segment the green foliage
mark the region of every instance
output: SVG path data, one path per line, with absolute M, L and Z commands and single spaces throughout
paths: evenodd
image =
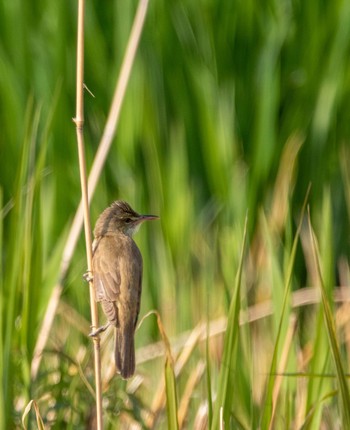
M 126 384 L 114 377 L 111 332 L 101 339 L 106 429 L 137 422 L 141 427 L 167 428 L 167 411 L 177 427 L 176 413 L 184 409 L 187 429 L 205 422 L 208 428 L 219 428 L 221 418 L 227 428 L 268 428 L 269 423 L 282 427 L 293 422 L 296 428 L 317 429 L 335 422 L 349 428 L 348 360 L 348 319 L 341 288 L 349 282 L 350 156 L 349 88 L 350 8 L 348 1 L 219 1 L 162 0 L 151 2 L 115 139 L 91 205 L 92 222 L 113 199 L 126 198 L 137 211 L 159 214 L 162 220 L 142 228 L 136 239 L 144 257 L 144 282 L 141 315 L 156 308 L 173 345 L 175 367 L 162 372 L 164 359 L 145 352 L 150 344 L 160 339 L 156 321 L 147 318 L 136 334 L 141 379 Z M 33 399 L 47 428 L 93 428 L 94 407 L 92 350 L 90 341 L 88 291 L 81 278 L 86 269 L 84 243 L 81 237 L 65 279 L 59 279 L 62 251 L 80 196 L 80 187 L 74 125 L 76 1 L 49 2 L 0 1 L 0 239 L 0 405 L 0 429 L 19 428 L 25 408 Z M 90 168 L 102 132 L 136 7 L 136 2 L 115 1 L 86 3 L 85 83 L 95 97 L 86 94 L 85 109 L 86 154 Z M 34 352 L 50 298 L 57 281 L 62 282 L 61 298 L 36 377 L 31 374 Z M 281 385 L 276 388 L 291 315 L 299 319 L 286 358 Z M 195 326 L 206 321 L 208 340 L 198 335 L 187 356 L 182 334 L 196 333 Z M 310 182 L 309 204 L 312 239 L 301 209 Z M 195 373 L 199 362 L 206 362 L 204 376 Z M 242 240 L 245 216 L 248 211 L 247 239 Z M 36 415 L 31 411 L 25 419 L 35 427 Z

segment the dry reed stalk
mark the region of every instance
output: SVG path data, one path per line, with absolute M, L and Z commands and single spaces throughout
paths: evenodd
M 84 139 L 84 38 L 84 24 L 85 0 L 79 0 L 78 7 L 77 55 L 76 90 L 76 115 L 74 119 L 76 126 L 77 143 L 78 149 L 79 167 L 81 186 L 84 217 L 85 241 L 88 273 L 91 273 L 92 265 L 92 245 L 91 224 L 90 220 L 88 191 L 86 165 Z M 94 361 L 96 416 L 97 429 L 102 430 L 103 426 L 102 401 L 101 378 L 100 337 L 97 335 L 92 338 L 94 347 Z M 94 286 L 92 277 L 89 277 L 90 310 L 91 312 L 92 330 L 95 331 L 98 326 L 98 310 L 95 298 Z

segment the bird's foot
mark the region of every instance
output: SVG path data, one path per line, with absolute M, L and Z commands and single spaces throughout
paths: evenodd
M 93 277 L 92 272 L 88 270 L 89 271 L 86 271 L 83 275 L 83 279 L 89 283 L 93 281 Z
M 95 330 L 94 330 L 91 332 L 89 334 L 90 337 L 95 337 L 99 335 L 99 334 L 103 332 L 109 327 L 110 323 L 109 323 L 105 324 L 106 325 L 100 327 Z

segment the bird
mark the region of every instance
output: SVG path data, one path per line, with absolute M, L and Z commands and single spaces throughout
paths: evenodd
M 141 215 L 134 211 L 128 203 L 118 199 L 102 212 L 96 222 L 94 230 L 94 238 L 92 246 L 92 276 L 96 301 L 100 303 L 103 311 L 108 321 L 106 325 L 101 327 L 90 335 L 96 335 L 110 326 L 115 326 L 115 359 L 116 371 L 124 379 L 130 378 L 135 373 L 135 358 L 134 335 L 140 309 L 143 263 L 141 252 L 132 238 L 144 221 L 159 219 L 156 215 Z

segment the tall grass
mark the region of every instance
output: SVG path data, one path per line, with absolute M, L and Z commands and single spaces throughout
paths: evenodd
M 309 428 L 332 427 L 346 428 L 348 397 L 347 379 L 349 355 L 348 329 L 349 241 L 349 73 L 349 5 L 345 0 L 296 2 L 226 2 L 152 1 L 122 111 L 118 131 L 91 206 L 92 221 L 114 198 L 125 198 L 139 211 L 159 213 L 162 222 L 143 228 L 136 238 L 144 257 L 144 281 L 141 316 L 156 308 L 171 342 L 173 367 L 166 361 L 156 320 L 147 317 L 135 334 L 138 350 L 137 376 L 126 384 L 114 375 L 111 332 L 102 336 L 102 371 L 106 428 L 123 428 L 134 422 L 140 427 L 167 428 L 168 420 L 185 428 Z M 80 198 L 79 179 L 74 127 L 75 36 L 76 4 L 68 1 L 44 3 L 33 0 L 29 6 L 16 1 L 0 3 L 0 126 L 0 204 L 0 315 L 1 429 L 21 427 L 21 417 L 29 400 L 35 400 L 47 428 L 94 428 L 94 415 L 92 346 L 87 336 L 89 329 L 88 290 L 81 277 L 86 268 L 83 240 L 79 242 L 67 275 L 62 281 L 64 288 L 37 377 L 33 381 L 30 371 L 34 348 L 53 286 L 57 281 L 64 240 Z M 92 162 L 102 132 L 137 2 L 87 3 L 85 81 L 95 98 L 86 95 L 85 115 L 88 165 Z M 310 226 L 301 209 L 310 182 Z M 32 427 L 36 421 L 34 412 L 24 418 Z M 245 244 L 243 235 L 246 213 L 248 222 Z M 163 385 L 166 374 L 170 383 L 167 393 Z M 242 270 L 239 290 L 235 279 Z M 300 237 L 296 232 L 301 219 Z

